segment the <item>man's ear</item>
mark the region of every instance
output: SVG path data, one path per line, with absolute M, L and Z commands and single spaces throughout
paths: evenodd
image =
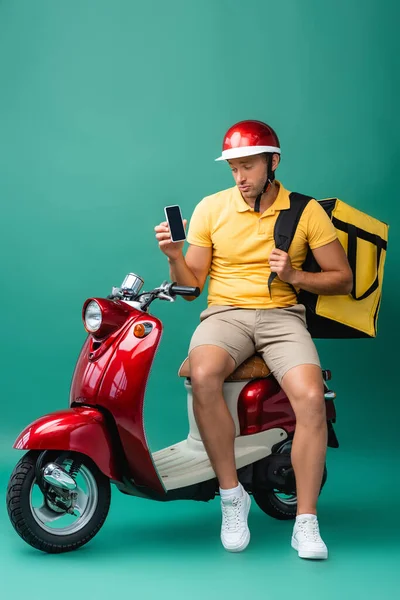
M 277 168 L 279 164 L 280 160 L 280 155 L 276 153 L 274 153 L 272 157 L 272 169 L 274 172 Z

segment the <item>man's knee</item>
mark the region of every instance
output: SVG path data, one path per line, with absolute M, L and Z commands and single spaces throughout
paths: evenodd
M 297 395 L 293 403 L 293 408 L 296 416 L 296 420 L 299 424 L 317 427 L 321 426 L 326 420 L 326 409 L 324 395 L 319 386 L 314 387 L 309 387 Z
M 196 349 L 192 351 L 189 358 L 191 383 L 195 399 L 200 396 L 205 397 L 221 390 L 225 379 L 234 368 L 234 360 L 223 350 L 215 347 L 209 348 L 202 347 L 200 351 Z
M 217 365 L 206 362 L 191 364 L 190 372 L 192 389 L 195 395 L 208 390 L 216 390 L 221 389 L 225 378 L 225 376 L 222 368 Z
M 290 401 L 296 417 L 297 424 L 308 426 L 316 427 L 320 426 L 326 418 L 326 410 L 324 394 L 324 386 L 321 369 L 317 366 L 313 364 L 307 364 L 298 366 L 289 370 L 282 379 L 282 386 Z

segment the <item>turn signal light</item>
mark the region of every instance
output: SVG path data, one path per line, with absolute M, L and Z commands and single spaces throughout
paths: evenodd
M 135 337 L 141 338 L 145 337 L 146 334 L 144 325 L 141 322 L 140 324 L 136 324 L 134 328 L 134 333 Z
M 152 331 L 153 327 L 154 326 L 150 323 L 139 323 L 134 326 L 134 333 L 135 337 L 142 338 L 146 336 Z

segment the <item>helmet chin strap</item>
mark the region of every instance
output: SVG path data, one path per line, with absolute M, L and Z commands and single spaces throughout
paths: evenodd
M 260 194 L 257 196 L 254 207 L 254 212 L 260 212 L 260 206 L 262 195 L 269 190 L 274 180 L 274 173 L 272 169 L 273 154 L 267 154 L 267 177 L 266 182 Z

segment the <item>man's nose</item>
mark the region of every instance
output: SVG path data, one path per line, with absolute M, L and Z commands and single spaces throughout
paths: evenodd
M 238 169 L 237 174 L 237 183 L 241 183 L 239 184 L 245 183 L 246 179 L 246 177 L 245 172 Z

